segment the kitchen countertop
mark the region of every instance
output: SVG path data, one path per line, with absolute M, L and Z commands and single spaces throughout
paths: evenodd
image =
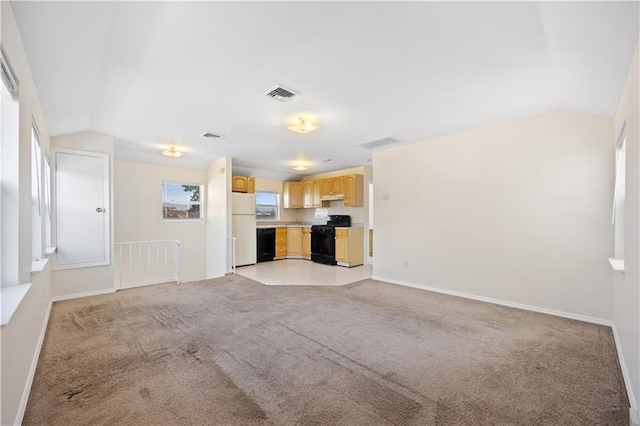
M 310 228 L 313 224 L 302 224 L 280 223 L 274 223 L 272 224 L 257 224 L 256 228 L 260 229 L 273 228 Z
M 304 223 L 300 224 L 288 223 L 279 223 L 267 224 L 261 223 L 256 226 L 257 229 L 280 228 L 309 228 L 313 225 L 323 225 L 327 223 L 322 222 L 320 223 Z M 350 228 L 363 228 L 363 223 L 354 223 Z M 337 229 L 350 229 L 347 227 L 337 227 Z

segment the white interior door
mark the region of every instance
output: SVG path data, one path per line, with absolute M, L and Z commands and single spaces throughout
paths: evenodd
M 70 150 L 57 150 L 55 155 L 56 163 L 55 183 L 56 219 L 56 244 L 57 248 L 56 265 L 57 269 L 67 269 L 106 265 L 110 264 L 109 159 L 108 154 L 94 153 Z

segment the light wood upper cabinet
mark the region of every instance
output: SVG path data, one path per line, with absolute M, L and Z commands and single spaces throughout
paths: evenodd
M 364 204 L 364 194 L 363 175 L 347 175 L 343 177 L 344 185 L 344 207 L 362 207 Z
M 325 201 L 324 204 L 321 199 L 322 195 L 322 189 L 323 181 L 319 180 L 315 181 L 313 181 L 313 207 L 324 207 L 328 205 Z
M 287 256 L 302 256 L 302 228 L 296 227 L 287 227 Z
M 344 194 L 344 183 L 343 176 L 337 176 L 339 177 L 327 178 L 322 180 L 322 189 L 321 196 L 327 196 L 340 195 Z
M 313 182 L 311 181 L 304 181 L 303 183 L 302 181 L 303 187 L 303 207 L 306 208 L 310 208 L 314 206 L 313 191 Z
M 244 176 L 240 176 L 234 175 L 232 177 L 232 191 L 234 192 L 238 192 L 247 193 L 248 191 L 248 178 Z
M 332 195 L 332 180 L 330 179 L 323 179 L 321 182 L 321 196 L 330 195 Z
M 344 194 L 344 180 L 342 176 L 338 176 L 340 177 L 335 177 L 331 179 L 332 185 L 332 195 Z
M 283 182 L 283 208 L 303 208 L 303 182 Z
M 255 192 L 256 185 L 255 178 L 253 177 L 248 177 L 247 180 L 247 193 L 249 193 L 254 194 Z
M 311 237 L 310 228 L 302 228 L 302 257 L 306 259 L 310 259 L 311 257 Z

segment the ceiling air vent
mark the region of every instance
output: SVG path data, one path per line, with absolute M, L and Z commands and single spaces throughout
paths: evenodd
M 293 91 L 285 88 L 279 85 L 277 85 L 263 94 L 283 103 L 287 102 L 297 96 L 300 96 L 300 94 Z
M 206 132 L 202 134 L 202 137 L 214 139 L 220 139 L 224 138 L 224 136 L 220 134 L 216 134 L 211 132 Z
M 379 139 L 362 144 L 356 146 L 368 149 L 374 149 L 383 146 L 399 143 L 404 142 L 404 140 L 399 138 L 389 137 L 384 137 L 386 138 Z

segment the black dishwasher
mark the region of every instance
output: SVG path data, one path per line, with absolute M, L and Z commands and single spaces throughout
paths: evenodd
M 257 262 L 273 261 L 275 256 L 275 235 L 276 231 L 275 228 L 257 228 Z

